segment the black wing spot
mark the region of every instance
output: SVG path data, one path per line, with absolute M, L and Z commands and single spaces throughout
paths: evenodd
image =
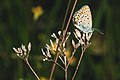
M 80 18 L 84 18 L 84 14 L 83 16 Z

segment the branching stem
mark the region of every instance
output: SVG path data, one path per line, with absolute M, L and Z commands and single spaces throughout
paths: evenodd
M 53 62 L 54 63 L 64 70 L 65 70 L 64 67 L 63 67 L 58 63 L 53 60 L 47 60 Z

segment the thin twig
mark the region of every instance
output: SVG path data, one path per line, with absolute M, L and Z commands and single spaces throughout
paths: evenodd
M 65 34 L 64 32 L 62 41 L 63 43 L 65 39 L 64 39 L 66 35 L 68 29 L 72 16 L 74 10 L 77 2 L 77 0 L 75 0 L 71 13 L 69 18 L 65 29 Z
M 65 65 L 65 63 L 61 57 L 60 55 L 59 58 L 64 65 Z
M 67 80 L 67 68 L 65 68 L 65 80 Z
M 56 64 L 58 65 L 58 66 L 64 70 L 65 70 L 65 68 L 61 66 L 58 62 L 55 63 L 55 61 L 53 60 L 47 60 L 52 62 Z
M 67 8 L 65 15 L 63 22 L 61 31 L 63 31 L 66 19 L 68 12 L 68 11 L 70 7 L 71 0 L 69 0 Z
M 55 63 L 56 63 L 59 56 L 59 54 L 57 54 L 55 60 L 55 62 L 53 64 L 50 76 L 50 80 L 52 80 L 53 73 L 56 65 Z M 58 47 L 57 46 L 57 48 L 58 48 Z
M 77 73 L 79 67 L 81 63 L 81 61 L 83 57 L 83 55 L 86 50 L 88 46 L 87 46 L 83 48 L 82 47 L 82 52 L 79 59 L 76 69 L 72 78 L 72 80 L 74 80 L 75 77 Z
M 25 60 L 25 61 L 30 69 L 38 80 L 40 80 L 40 79 L 31 66 L 28 61 L 28 59 Z
M 65 68 L 65 80 L 67 80 L 67 63 L 66 56 L 64 56 Z

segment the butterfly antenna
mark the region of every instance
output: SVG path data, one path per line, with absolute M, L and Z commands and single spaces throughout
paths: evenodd
M 104 34 L 103 31 L 95 28 L 92 29 L 102 34 Z

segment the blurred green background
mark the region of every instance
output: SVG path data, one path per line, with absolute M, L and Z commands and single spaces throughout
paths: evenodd
M 52 64 L 49 62 L 43 62 L 41 56 L 42 56 L 41 49 L 47 43 L 49 43 L 50 35 L 51 34 L 60 30 L 62 25 L 63 20 L 68 2 L 68 0 L 2 0 L 0 3 L 0 80 L 36 80 L 36 79 L 29 69 L 27 65 L 18 57 L 17 57 L 12 48 L 15 47 L 20 47 L 22 43 L 23 44 L 27 45 L 30 41 L 32 44 L 32 51 L 31 51 L 29 59 L 31 64 L 37 73 L 44 78 L 49 78 L 50 70 L 51 72 Z M 105 33 L 103 35 L 97 32 L 94 32 L 94 33 L 91 40 L 91 45 L 87 50 L 84 56 L 76 78 L 76 80 L 120 80 L 120 7 L 119 5 L 120 1 L 118 0 L 78 0 L 75 10 L 76 11 L 87 3 L 90 6 L 93 18 L 93 27 L 101 30 Z M 56 70 L 54 74 L 54 80 L 64 80 L 64 72 L 58 67 L 56 67 Z M 75 64 L 71 66 L 70 67 L 68 72 L 69 78 L 70 79 L 74 71 L 76 64 Z M 73 31 L 74 27 L 71 21 L 69 28 L 69 31 Z M 71 11 L 74 0 L 72 0 L 70 8 Z M 76 56 L 79 56 L 80 50 L 78 50 L 76 54 Z

